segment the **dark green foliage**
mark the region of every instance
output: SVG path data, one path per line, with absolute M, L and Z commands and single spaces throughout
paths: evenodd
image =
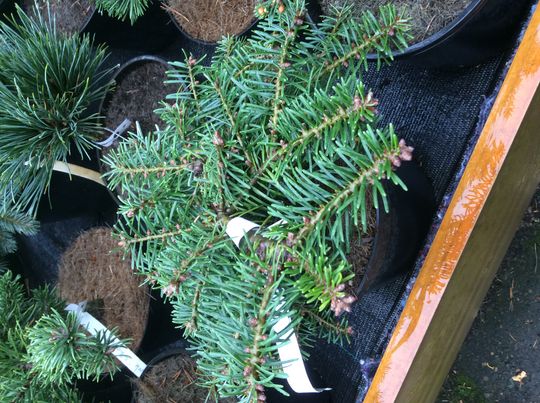
M 339 314 L 349 310 L 355 299 L 345 288 L 353 276 L 345 257 L 349 252 L 349 237 L 365 225 L 368 194 L 377 208 L 379 199 L 387 206 L 382 179 L 403 186 L 393 169 L 411 156 L 411 149 L 399 141 L 391 126 L 377 128 L 376 97 L 359 81 L 367 53 L 376 52 L 385 60 L 391 56 L 391 48 L 404 48 L 408 24 L 391 6 L 382 8 L 379 18 L 366 14 L 362 24 L 350 24 L 350 10 L 346 9 L 314 29 L 305 22 L 304 2 L 299 0 L 282 3 L 269 1 L 256 8 L 266 15 L 249 40 L 230 38 L 222 41 L 209 68 L 191 56 L 174 64 L 169 79 L 180 88 L 160 112 L 166 124 L 162 130 L 146 135 L 136 133 L 105 159 L 112 169 L 108 180 L 112 189 L 120 185 L 125 193 L 119 212 L 126 217 L 117 226 L 121 246 L 130 251 L 135 269 L 173 300 L 174 322 L 182 326 L 197 350 L 202 383 L 225 396 L 238 396 L 243 403 L 264 400 L 264 388 L 276 387 L 275 378 L 283 376 L 277 356 L 279 337 L 294 328 L 305 343 L 320 335 L 336 343 L 351 336 L 345 318 Z M 226 235 L 226 225 L 235 217 L 245 217 L 262 226 L 258 233 L 245 240 L 240 251 Z M 273 328 L 274 324 L 288 315 L 293 322 L 278 335 Z
M 129 19 L 132 25 L 141 16 L 142 16 L 150 4 L 150 0 L 94 0 L 97 8 L 100 12 L 104 11 L 112 17 L 119 19 L 122 21 Z
M 18 276 L 8 271 L 0 276 L 0 315 L 2 322 L 0 329 L 0 401 L 5 402 L 19 401 L 24 402 L 75 402 L 81 400 L 72 382 L 78 379 L 96 379 L 102 375 L 105 369 L 114 372 L 118 367 L 110 351 L 118 345 L 101 335 L 90 336 L 83 332 L 77 321 L 75 314 L 64 312 L 65 303 L 56 296 L 54 289 L 47 287 L 35 290 L 28 298 Z
M 37 223 L 31 217 L 16 210 L 11 206 L 0 202 L 0 257 L 12 253 L 16 250 L 16 246 L 15 234 L 32 235 L 37 231 Z
M 75 152 L 85 156 L 100 134 L 100 124 L 96 115 L 88 115 L 86 111 L 89 105 L 103 96 L 107 86 L 96 84 L 107 73 L 99 69 L 106 56 L 104 47 L 93 47 L 92 42 L 88 36 L 66 36 L 56 31 L 53 24 L 40 16 L 36 8 L 36 18 L 30 18 L 18 7 L 16 16 L 11 22 L 0 22 L 0 184 L 2 193 L 12 200 L 18 209 L 34 214 L 37 205 L 49 183 L 55 160 L 65 161 L 68 155 Z

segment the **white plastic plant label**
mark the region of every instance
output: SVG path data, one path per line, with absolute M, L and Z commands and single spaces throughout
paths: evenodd
M 131 124 L 131 120 L 126 118 L 118 126 L 114 131 L 110 129 L 106 128 L 105 129 L 105 130 L 110 132 L 111 134 L 108 138 L 100 142 L 95 143 L 103 147 L 109 147 L 113 144 L 116 139 L 122 136 L 124 132 L 125 132 L 130 128 Z
M 280 340 L 289 342 L 284 343 L 278 350 L 278 354 L 282 363 L 286 362 L 283 366 L 283 370 L 287 376 L 287 380 L 292 390 L 298 393 L 319 393 L 324 391 L 331 390 L 331 388 L 314 388 L 311 383 L 308 377 L 303 360 L 296 335 L 292 330 L 280 337 Z M 286 327 L 290 325 L 291 321 L 290 317 L 285 317 L 280 320 L 273 326 L 273 330 L 277 333 L 283 331 Z
M 105 333 L 109 337 L 111 336 L 109 330 L 99 321 L 87 312 L 84 311 L 85 302 L 78 304 L 69 304 L 66 308 L 67 311 L 74 312 L 77 316 L 81 325 L 92 335 L 96 335 L 100 331 Z M 146 364 L 129 349 L 124 347 L 118 347 L 112 351 L 112 354 L 136 376 L 140 377 L 146 368 Z M 117 343 L 120 343 L 120 340 L 114 337 L 112 340 Z
M 238 248 L 242 239 L 248 232 L 255 228 L 259 227 L 258 225 L 252 222 L 241 217 L 232 218 L 228 223 L 226 228 L 226 232 L 236 245 Z
M 294 392 L 299 393 L 318 393 L 331 389 L 327 388 L 314 388 L 310 381 L 306 371 L 296 334 L 292 330 L 283 335 L 280 340 L 284 342 L 282 346 L 278 348 L 278 354 L 282 363 L 283 370 L 287 377 L 287 381 Z M 250 221 L 240 217 L 236 217 L 229 221 L 225 230 L 229 236 L 238 247 L 243 237 L 251 230 L 260 226 Z M 282 332 L 291 322 L 290 317 L 285 317 L 280 320 L 273 326 L 273 330 L 277 333 Z

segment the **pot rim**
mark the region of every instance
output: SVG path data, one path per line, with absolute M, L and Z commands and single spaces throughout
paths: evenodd
M 420 42 L 414 43 L 402 51 L 393 51 L 391 54 L 391 59 L 406 58 L 421 54 L 434 48 L 459 33 L 461 29 L 483 9 L 490 0 L 471 0 L 468 6 L 462 10 L 460 14 L 444 27 Z M 376 61 L 380 59 L 376 53 L 370 53 L 365 57 L 369 61 Z M 308 9 L 308 15 L 312 12 L 320 12 L 320 8 L 315 9 L 312 7 Z M 314 21 L 313 16 L 310 16 L 312 21 Z
M 468 6 L 455 18 L 447 25 L 427 38 L 419 42 L 413 44 L 401 52 L 392 52 L 392 57 L 394 58 L 411 57 L 428 51 L 456 35 L 461 29 L 461 28 L 477 15 L 488 2 L 490 0 L 472 0 Z M 372 53 L 367 56 L 367 60 L 377 60 L 377 55 Z
M 140 55 L 130 59 L 118 67 L 110 79 L 108 85 L 108 90 L 105 95 L 100 101 L 98 109 L 98 115 L 104 117 L 104 110 L 107 103 L 112 95 L 111 87 L 121 75 L 138 64 L 151 63 L 159 63 L 169 68 L 169 63 L 164 58 L 153 55 Z M 104 175 L 102 159 L 102 148 L 97 148 L 96 151 L 97 156 L 98 168 L 102 178 L 106 185 L 107 190 L 113 199 L 115 203 L 119 206 L 121 203 L 117 195 L 109 188 L 107 179 Z
M 150 369 L 155 365 L 162 361 L 174 356 L 182 354 L 186 354 L 192 357 L 194 355 L 189 353 L 188 344 L 184 339 L 180 339 L 171 345 L 164 346 L 162 350 L 157 352 L 150 360 L 146 365 L 146 367 L 138 379 L 142 380 Z M 136 403 L 136 397 L 137 383 L 133 381 L 131 383 L 131 388 L 132 394 L 131 399 L 131 403 Z
M 146 335 L 149 330 L 148 325 L 149 327 L 150 318 L 152 307 L 153 296 L 151 294 L 152 289 L 149 285 L 139 284 L 139 288 L 146 286 L 147 288 L 145 295 L 146 299 L 145 304 L 144 327 L 141 338 L 136 346 L 132 346 L 126 347 L 131 350 L 136 354 L 140 353 L 143 346 L 143 342 Z M 98 229 L 107 229 L 112 231 L 114 230 L 113 226 L 107 223 L 101 223 L 93 226 L 83 231 L 69 243 L 69 245 L 63 250 L 59 256 L 60 260 L 59 263 L 59 267 L 62 258 L 72 245 L 83 235 L 91 231 Z M 131 270 L 132 277 L 138 275 Z M 109 331 L 111 328 L 110 326 L 106 326 Z M 121 366 L 122 371 L 126 367 Z M 57 283 L 57 288 L 59 283 L 59 277 Z
M 90 22 L 97 12 L 97 8 L 93 2 L 89 2 L 92 10 L 91 11 L 86 18 L 84 22 L 79 29 L 73 32 L 74 35 L 80 35 L 84 33 L 90 23 Z M 16 0 L 11 0 L 11 1 L 15 7 L 20 7 L 23 11 L 23 12 L 27 13 L 26 8 L 23 7 L 20 1 Z M 10 0 L 0 0 L 0 7 L 9 7 Z M 55 18 L 56 21 L 56 15 L 53 14 Z M 5 15 L 2 11 L 2 16 Z

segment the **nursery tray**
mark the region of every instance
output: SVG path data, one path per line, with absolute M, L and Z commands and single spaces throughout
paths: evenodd
M 540 94 L 538 90 L 540 79 L 540 10 L 534 8 L 516 44 L 515 53 L 506 57 L 491 96 L 487 98 L 481 110 L 477 131 L 456 175 L 455 183 L 443 198 L 438 220 L 433 228 L 428 252 L 419 261 L 417 274 L 408 284 L 405 302 L 398 319 L 372 381 L 363 398 L 363 402 L 430 402 L 435 400 L 442 384 L 468 332 L 517 228 L 521 218 L 540 181 Z M 441 118 L 448 118 L 459 111 L 445 110 Z

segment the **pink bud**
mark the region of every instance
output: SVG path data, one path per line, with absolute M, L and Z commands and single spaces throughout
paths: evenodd
M 224 141 L 222 137 L 221 136 L 217 130 L 214 134 L 213 144 L 219 147 L 223 146 L 224 145 Z

